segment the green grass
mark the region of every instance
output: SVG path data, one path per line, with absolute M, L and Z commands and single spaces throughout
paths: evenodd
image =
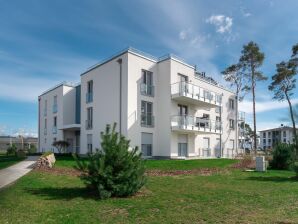
M 2 169 L 10 166 L 16 164 L 16 163 L 21 161 L 25 159 L 23 158 L 18 158 L 15 156 L 8 156 L 4 154 L 0 154 L 0 169 Z
M 84 185 L 79 178 L 70 176 L 48 174 L 37 172 L 32 172 L 22 178 L 14 185 L 0 192 L 0 223 L 283 223 L 298 223 L 298 182 L 291 178 L 295 173 L 287 171 L 269 171 L 265 173 L 244 172 L 233 170 L 224 174 L 208 176 L 199 176 L 149 177 L 141 195 L 129 198 L 113 198 L 106 200 L 97 200 L 95 196 L 86 190 Z M 233 160 L 166 161 L 148 161 L 147 166 L 151 168 L 166 169 L 182 169 L 204 167 L 208 167 L 208 161 L 214 166 L 224 168 L 234 161 Z M 57 166 L 70 166 L 74 161 L 58 158 Z
M 145 161 L 145 165 L 147 169 L 171 170 L 175 169 L 176 170 L 186 170 L 202 168 L 210 168 L 215 167 L 222 168 L 228 166 L 237 162 L 237 160 L 225 159 L 207 159 L 205 160 L 147 160 Z M 56 155 L 57 163 L 56 161 L 56 166 L 59 167 L 66 167 L 73 168 L 76 164 L 72 157 L 68 156 L 60 156 Z M 85 157 L 83 160 L 87 160 Z

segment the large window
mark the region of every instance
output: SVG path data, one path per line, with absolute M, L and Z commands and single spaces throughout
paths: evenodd
M 233 119 L 230 119 L 229 122 L 229 127 L 230 129 L 234 129 L 235 127 L 235 123 Z
M 141 94 L 149 96 L 154 96 L 154 92 L 153 79 L 153 73 L 149 71 L 143 70 L 142 71 L 142 77 L 141 90 Z
M 151 133 L 146 133 L 142 132 L 141 135 L 141 145 L 142 155 L 145 156 L 152 156 L 153 140 L 153 134 Z
M 94 108 L 90 107 L 88 108 L 87 109 L 87 116 L 86 125 L 86 129 L 92 129 L 93 125 L 93 109 Z
M 153 104 L 152 102 L 142 101 L 141 102 L 141 125 L 147 127 L 153 127 L 154 125 L 153 108 Z
M 229 99 L 229 109 L 234 110 L 234 99 Z
M 266 133 L 264 131 L 263 136 L 263 138 L 266 138 Z
M 58 109 L 57 99 L 57 95 L 55 95 L 53 99 L 53 113 L 57 113 Z
M 286 137 L 286 131 L 283 131 L 283 137 Z
M 87 90 L 86 99 L 86 103 L 94 102 L 93 101 L 93 80 L 89 81 L 87 83 Z
M 188 136 L 183 134 L 179 134 L 181 135 L 178 135 L 178 156 L 181 157 L 187 157 L 188 153 Z
M 88 153 L 93 153 L 93 149 L 92 138 L 92 134 L 87 134 L 87 149 Z

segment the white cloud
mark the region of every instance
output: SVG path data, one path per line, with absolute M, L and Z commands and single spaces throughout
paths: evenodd
M 223 15 L 211 15 L 206 21 L 206 22 L 211 24 L 215 26 L 217 32 L 222 34 L 227 32 L 231 32 L 232 27 L 233 23 L 233 19 L 230 17 Z
M 187 36 L 186 31 L 182 30 L 181 32 L 180 30 L 179 37 L 181 40 L 185 40 Z
M 288 103 L 285 101 L 281 102 L 270 100 L 271 101 L 256 102 L 256 112 L 258 113 L 275 110 L 280 109 L 288 108 Z M 252 101 L 245 100 L 239 103 L 239 110 L 244 111 L 248 114 L 252 114 L 253 112 L 252 105 Z M 294 104 L 298 103 L 298 99 L 293 99 L 292 102 L 292 104 Z

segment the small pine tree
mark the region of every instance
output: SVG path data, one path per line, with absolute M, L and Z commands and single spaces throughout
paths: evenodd
M 101 149 L 96 151 L 94 154 L 88 154 L 88 162 L 82 161 L 75 155 L 73 156 L 77 162 L 77 169 L 83 171 L 83 175 L 81 175 L 81 179 L 85 182 L 87 186 L 97 189 L 100 198 L 102 199 L 112 197 L 112 196 L 121 197 L 129 196 L 134 194 L 144 185 L 145 181 L 144 172 L 145 174 L 144 162 L 141 158 L 141 154 L 138 152 L 138 148 L 136 147 L 131 150 L 129 148 L 130 141 L 126 140 L 124 136 L 120 136 L 115 130 L 117 125 L 115 123 L 112 128 L 107 124 L 105 132 L 101 132 Z

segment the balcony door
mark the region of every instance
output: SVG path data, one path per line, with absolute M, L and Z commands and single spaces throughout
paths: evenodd
M 178 138 L 178 156 L 181 157 L 187 157 L 188 151 L 188 136 L 186 135 L 179 135 Z
M 207 138 L 203 138 L 203 156 L 205 157 L 209 157 L 210 155 L 210 138 L 206 137 Z
M 188 106 L 178 104 L 178 109 L 179 121 L 179 125 L 188 125 Z
M 149 96 L 153 96 L 154 93 L 152 92 L 154 91 L 153 88 L 153 73 L 145 70 L 142 70 L 142 84 L 141 89 L 142 93 Z
M 177 74 L 179 75 L 180 89 L 180 93 L 187 93 L 189 92 L 188 83 L 188 76 L 183 75 L 181 74 Z

